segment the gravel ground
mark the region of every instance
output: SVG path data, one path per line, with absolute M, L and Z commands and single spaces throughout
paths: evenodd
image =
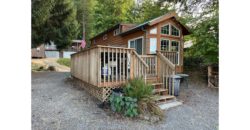
M 185 88 L 181 86 L 181 92 L 178 99 L 185 101 L 183 105 L 169 109 L 170 110 L 165 111 L 166 119 L 156 124 L 152 124 L 149 122 L 137 119 L 122 118 L 98 107 L 99 101 L 90 95 L 83 89 L 72 85 L 64 80 L 71 74 L 63 72 L 36 72 L 32 74 L 32 130 L 75 130 L 100 129 L 117 130 L 121 129 L 152 130 L 162 129 L 173 130 L 214 130 L 218 129 L 218 90 L 205 87 L 204 83 L 190 81 L 189 88 Z

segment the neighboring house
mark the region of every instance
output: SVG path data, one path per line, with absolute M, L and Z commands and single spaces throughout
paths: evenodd
M 176 89 L 173 89 L 174 83 L 171 77 L 178 77 L 174 74 L 183 72 L 183 53 L 184 43 L 183 36 L 189 34 L 188 29 L 176 19 L 176 13 L 170 13 L 138 25 L 132 24 L 118 24 L 90 39 L 91 43 L 90 48 L 71 55 L 71 75 L 75 78 L 82 84 L 82 82 L 90 85 L 82 85 L 88 91 L 97 98 L 102 101 L 106 101 L 111 92 L 112 89 L 122 87 L 124 83 L 128 82 L 129 79 L 142 78 L 147 82 L 154 86 L 154 93 L 160 95 L 155 99 L 160 102 L 164 102 L 174 97 L 173 94 Z
M 81 50 L 80 46 L 81 42 L 81 40 L 72 40 L 72 42 L 71 46 L 70 46 L 62 51 L 61 55 L 60 57 L 60 53 L 59 51 L 54 43 L 54 42 L 49 43 L 51 44 L 43 44 L 37 47 L 38 48 L 33 48 L 32 51 L 32 58 L 60 58 L 58 57 L 66 58 L 70 58 L 70 55 L 75 53 Z
M 156 51 L 163 51 L 172 55 L 177 55 L 173 58 L 176 58 L 174 62 L 177 66 L 176 67 L 176 72 L 183 72 L 183 51 L 184 45 L 183 36 L 189 34 L 189 30 L 176 19 L 176 13 L 169 13 L 162 16 L 146 22 L 139 25 L 129 24 L 118 24 L 111 28 L 99 34 L 91 39 L 91 46 L 99 45 L 112 46 L 120 47 L 135 48 L 139 55 L 147 55 L 156 54 Z

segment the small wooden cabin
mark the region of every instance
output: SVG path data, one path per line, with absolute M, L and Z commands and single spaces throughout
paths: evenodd
M 167 14 L 138 25 L 132 24 L 118 24 L 92 38 L 91 39 L 91 46 L 90 48 L 75 54 L 71 55 L 71 72 L 72 76 L 80 80 L 78 81 L 87 83 L 93 86 L 86 89 L 102 101 L 105 101 L 113 88 L 119 87 L 130 79 L 137 77 L 141 77 L 145 79 L 146 82 L 152 83 L 155 87 L 155 91 L 162 95 L 161 99 L 166 100 L 168 93 L 168 84 L 167 79 L 177 73 L 183 73 L 183 53 L 184 43 L 183 36 L 189 34 L 188 29 L 176 19 L 177 17 L 176 13 L 169 13 Z

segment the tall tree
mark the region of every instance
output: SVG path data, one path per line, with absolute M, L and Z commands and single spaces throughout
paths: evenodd
M 126 22 L 128 21 L 128 17 L 127 11 L 131 8 L 133 7 L 134 1 L 135 0 L 97 0 L 97 3 L 94 9 L 94 22 L 95 20 L 94 27 L 95 31 L 94 34 L 97 34 L 111 27 L 115 24 L 122 22 Z
M 80 32 L 77 37 L 78 39 L 82 39 L 83 35 L 83 31 L 85 31 L 85 38 L 87 42 L 93 35 L 93 22 L 94 24 L 93 17 L 93 13 L 94 9 L 93 11 L 95 4 L 95 0 L 74 0 L 75 6 L 77 10 L 77 17 L 76 15 L 77 20 L 80 25 Z
M 72 40 L 76 38 L 78 33 L 79 33 L 79 24 L 77 20 L 76 19 L 76 10 L 72 1 L 70 0 L 32 0 L 32 46 L 34 47 L 40 44 L 45 43 L 49 43 L 52 41 L 56 44 L 58 49 L 61 50 L 65 48 L 69 45 L 70 45 L 71 41 Z

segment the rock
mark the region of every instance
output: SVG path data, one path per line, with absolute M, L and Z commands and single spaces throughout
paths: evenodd
M 149 121 L 150 119 L 150 115 L 146 115 L 140 114 L 139 117 L 141 119 Z
M 151 116 L 150 121 L 152 123 L 158 122 L 160 119 L 158 116 Z

